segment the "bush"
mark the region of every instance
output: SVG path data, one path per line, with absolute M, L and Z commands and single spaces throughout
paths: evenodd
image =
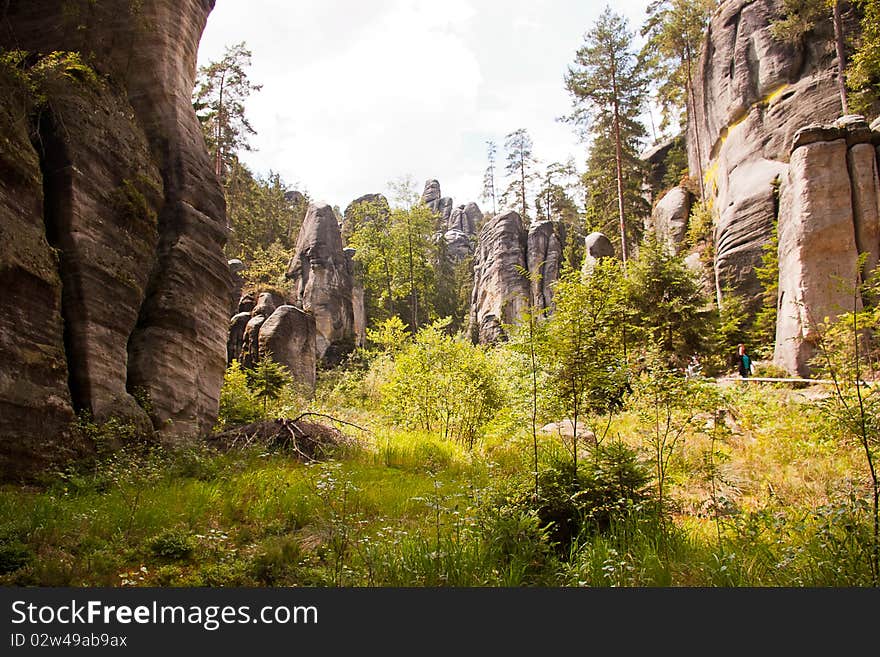
M 0 575 L 11 573 L 27 565 L 34 556 L 27 546 L 17 541 L 12 542 L 0 542 Z
M 262 416 L 262 410 L 260 402 L 248 386 L 248 378 L 238 361 L 234 360 L 225 373 L 223 385 L 221 389 L 218 422 L 218 429 L 258 421 Z
M 403 348 L 395 359 L 390 378 L 381 388 L 384 410 L 391 420 L 410 428 L 438 431 L 446 438 L 452 438 L 472 448 L 483 429 L 501 406 L 501 397 L 493 362 L 484 349 L 473 345 L 461 338 L 448 336 L 443 330 L 449 325 L 448 319 L 435 323 L 419 332 L 414 341 Z
M 569 462 L 563 460 L 553 464 L 539 474 L 539 493 L 536 500 L 533 487 L 524 485 L 504 500 L 515 507 L 534 513 L 550 544 L 554 546 L 559 556 L 565 558 L 580 535 L 585 532 L 590 534 L 606 532 L 615 523 L 646 510 L 653 498 L 649 486 L 651 475 L 647 465 L 635 450 L 620 442 L 615 442 L 598 449 L 592 460 L 582 464 L 576 475 Z
M 148 544 L 150 550 L 152 554 L 158 557 L 170 560 L 185 560 L 191 557 L 195 547 L 195 542 L 192 536 L 188 532 L 178 529 L 173 529 L 162 533 L 152 538 Z

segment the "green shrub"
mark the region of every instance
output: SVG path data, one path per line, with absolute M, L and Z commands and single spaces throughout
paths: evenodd
M 32 560 L 33 555 L 30 549 L 25 545 L 17 541 L 10 542 L 0 542 L 0 575 L 9 574 L 27 565 Z
M 180 529 L 170 529 L 154 537 L 147 543 L 151 553 L 156 556 L 165 559 L 179 561 L 189 559 L 192 555 L 196 546 L 195 540 L 190 533 Z
M 248 385 L 248 377 L 238 362 L 234 360 L 226 371 L 221 389 L 218 422 L 218 428 L 222 429 L 227 427 L 254 422 L 262 418 L 262 409 L 259 401 Z
M 390 419 L 406 427 L 439 432 L 443 437 L 456 440 L 472 448 L 487 423 L 501 406 L 501 397 L 493 362 L 483 348 L 472 345 L 461 337 L 450 337 L 445 331 L 449 324 L 448 319 L 433 324 L 421 330 L 413 342 L 403 347 L 395 359 L 390 378 L 382 387 L 383 409 Z

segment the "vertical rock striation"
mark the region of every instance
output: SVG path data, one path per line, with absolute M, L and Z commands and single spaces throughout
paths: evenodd
M 214 0 L 104 0 L 98 4 L 88 0 L 8 0 L 1 9 L 0 47 L 30 53 L 18 72 L 31 77 L 39 93 L 12 108 L 9 94 L 0 104 L 15 115 L 0 130 L 15 148 L 15 163 L 0 173 L 0 207 L 4 230 L 21 229 L 27 254 L 22 254 L 22 237 L 0 243 L 0 276 L 26 284 L 27 296 L 3 294 L 0 316 L 40 317 L 40 328 L 0 326 L 0 344 L 11 356 L 0 365 L 0 383 L 20 368 L 34 387 L 27 393 L 0 384 L 0 405 L 21 416 L 41 398 L 49 409 L 40 418 L 0 427 L 0 451 L 5 456 L 24 450 L 37 436 L 62 435 L 73 410 L 91 411 L 98 419 L 121 417 L 146 427 L 149 418 L 134 400 L 148 398 L 151 424 L 168 434 L 187 435 L 209 430 L 215 422 L 226 357 L 226 334 L 231 278 L 222 250 L 226 237 L 225 206 L 190 99 L 196 71 L 197 47 Z M 73 51 L 96 70 L 96 76 L 87 69 L 46 55 Z M 21 138 L 29 133 L 38 135 L 33 147 Z
M 355 345 L 355 319 L 353 306 L 352 277 L 349 261 L 343 249 L 342 238 L 336 216 L 328 204 L 311 204 L 309 208 L 297 240 L 294 255 L 288 266 L 287 276 L 293 283 L 293 304 L 314 316 L 317 330 L 316 343 L 318 359 L 329 364 L 337 364 Z
M 558 280 L 563 260 L 563 246 L 565 242 L 564 227 L 558 222 L 546 221 L 531 224 L 528 231 L 526 252 L 527 266 L 530 276 L 530 299 L 533 306 L 536 310 L 553 310 L 553 284 Z
M 527 254 L 527 232 L 518 213 L 512 211 L 497 215 L 486 222 L 480 231 L 474 258 L 474 284 L 469 325 L 472 340 L 484 344 L 495 342 L 504 337 L 503 325 L 515 323 L 529 305 L 531 291 L 528 279 L 525 275 L 528 267 Z
M 817 328 L 824 320 L 861 307 L 861 300 L 855 290 L 866 272 L 858 270 L 859 253 L 866 254 L 867 272 L 875 267 L 880 246 L 880 182 L 875 148 L 871 142 L 880 143 L 880 133 L 871 133 L 865 121 L 855 117 L 845 117 L 834 125 L 809 125 L 795 135 L 788 171 L 782 183 L 779 219 L 779 291 L 777 329 L 774 362 L 790 372 L 805 376 L 810 373 L 809 361 L 816 354 Z
M 763 244 L 769 239 L 778 204 L 776 186 L 787 171 L 790 145 L 796 131 L 811 121 L 831 122 L 841 114 L 836 82 L 836 62 L 830 21 L 819 23 L 810 35 L 796 46 L 779 41 L 770 34 L 771 22 L 782 17 L 782 0 L 729 0 L 721 5 L 712 18 L 694 79 L 693 112 L 689 119 L 687 140 L 690 171 L 702 173 L 706 199 L 716 212 L 715 238 L 716 252 L 714 265 L 718 298 L 722 298 L 726 289 L 755 298 L 761 290 L 753 269 L 760 261 Z

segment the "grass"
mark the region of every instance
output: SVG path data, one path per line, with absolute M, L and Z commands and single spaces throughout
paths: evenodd
M 129 449 L 86 467 L 51 475 L 41 487 L 0 489 L 0 584 L 18 586 L 438 586 L 869 586 L 870 511 L 865 504 L 865 480 L 858 453 L 839 444 L 813 403 L 781 390 L 750 388 L 725 399 L 729 419 L 715 428 L 711 416 L 694 422 L 670 461 L 668 521 L 662 529 L 651 506 L 621 514 L 603 531 L 584 530 L 566 553 L 553 546 L 530 505 L 530 432 L 488 434 L 473 452 L 426 432 L 402 431 L 357 409 L 343 416 L 372 430 L 359 438 L 363 446 L 327 463 L 304 465 L 282 454 L 253 450 L 223 454 L 195 450 Z M 634 412 L 616 417 L 610 434 L 641 450 L 645 429 Z M 541 437 L 542 470 L 565 455 L 556 437 Z

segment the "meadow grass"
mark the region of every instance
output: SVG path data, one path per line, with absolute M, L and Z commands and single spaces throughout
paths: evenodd
M 566 550 L 552 543 L 529 498 L 534 481 L 530 430 L 505 427 L 485 434 L 472 451 L 429 432 L 403 430 L 361 410 L 334 411 L 337 416 L 369 429 L 369 433 L 350 428 L 360 445 L 324 463 L 303 464 L 282 453 L 255 449 L 225 453 L 196 449 L 131 448 L 84 466 L 48 476 L 42 486 L 0 488 L 0 584 L 54 586 L 310 586 L 869 586 L 870 509 L 865 505 L 865 474 L 857 452 L 839 442 L 811 400 L 780 390 L 747 389 L 725 399 L 726 420 L 700 416 L 689 427 L 670 461 L 668 499 L 663 524 L 651 504 L 612 517 L 610 526 L 598 528 L 587 523 Z M 650 469 L 644 425 L 632 411 L 614 418 L 608 438 L 628 443 Z M 569 452 L 557 436 L 539 436 L 542 473 L 565 463 Z M 590 445 L 583 445 L 583 463 L 590 464 Z

